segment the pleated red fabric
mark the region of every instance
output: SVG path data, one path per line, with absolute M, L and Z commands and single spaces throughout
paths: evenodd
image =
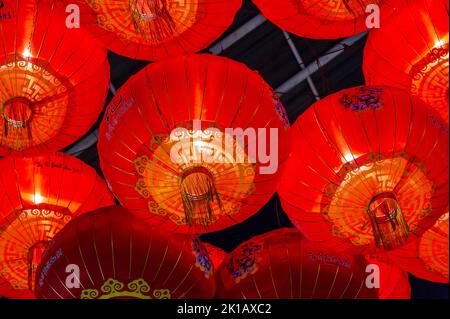
M 151 227 L 119 206 L 102 209 L 80 216 L 72 221 L 57 235 L 44 256 L 36 276 L 36 293 L 38 298 L 53 299 L 173 299 L 213 298 L 215 291 L 215 283 L 213 273 L 213 266 L 202 244 L 195 236 L 168 234 L 161 228 Z M 69 264 L 78 272 L 71 276 L 65 271 Z
M 34 156 L 57 151 L 73 143 L 87 132 L 95 123 L 103 108 L 109 84 L 109 65 L 106 53 L 89 34 L 80 29 L 67 28 L 65 8 L 58 0 L 18 0 L 16 1 L 4 1 L 0 13 L 0 156 L 16 155 L 21 156 Z
M 114 200 L 105 183 L 97 174 L 95 170 L 78 159 L 61 153 L 26 158 L 13 158 L 9 157 L 0 159 L 0 296 L 12 298 L 23 296 L 31 296 L 36 268 L 40 261 L 44 250 L 57 233 L 74 217 L 98 208 L 113 205 Z
M 211 44 L 225 32 L 233 22 L 235 15 L 241 6 L 241 0 L 100 0 L 63 0 L 67 4 L 79 4 L 83 24 L 104 46 L 118 54 L 135 59 L 155 61 L 179 55 L 198 52 Z
M 338 253 L 314 243 L 306 241 L 296 229 L 282 228 L 255 237 L 239 246 L 231 252 L 218 272 L 218 288 L 217 293 L 219 298 L 274 299 L 377 299 L 379 289 L 366 287 L 366 269 L 367 263 L 364 257 Z

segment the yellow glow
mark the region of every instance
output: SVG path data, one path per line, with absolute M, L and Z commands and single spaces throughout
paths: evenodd
M 24 58 L 28 58 L 32 57 L 31 51 L 29 49 L 25 49 L 22 54 L 22 55 Z
M 40 193 L 35 193 L 34 196 L 34 202 L 35 204 L 39 204 L 43 203 L 44 200 Z

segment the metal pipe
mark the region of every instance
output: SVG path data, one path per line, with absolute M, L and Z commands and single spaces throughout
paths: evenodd
M 344 47 L 352 45 L 365 36 L 367 32 L 364 32 L 359 34 L 345 39 L 328 51 L 322 56 L 310 64 L 304 69 L 298 73 L 293 76 L 288 80 L 277 88 L 276 91 L 280 96 L 287 93 L 289 91 L 305 80 L 310 76 L 316 72 L 323 66 L 329 63 L 335 58 L 344 52 Z
M 289 33 L 284 30 L 283 29 L 283 33 L 286 40 L 297 62 L 302 70 L 306 70 L 306 67 L 300 54 L 292 39 L 289 34 Z M 306 79 L 316 101 L 320 100 L 320 95 L 310 75 L 311 74 L 307 74 Z
M 268 20 L 261 14 L 259 14 L 248 21 L 229 35 L 225 37 L 221 40 L 210 47 L 208 51 L 213 54 L 218 55 L 246 36 L 247 35 Z

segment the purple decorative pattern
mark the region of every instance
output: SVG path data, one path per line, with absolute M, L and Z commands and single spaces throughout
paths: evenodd
M 384 94 L 384 90 L 380 88 L 367 86 L 362 86 L 354 89 L 355 94 L 351 95 L 347 93 L 343 94 L 339 101 L 344 108 L 352 110 L 353 112 L 357 112 L 362 111 L 368 109 L 376 110 L 382 107 L 384 103 L 383 94 Z
M 256 272 L 261 261 L 262 245 L 255 243 L 249 243 L 243 245 L 240 251 L 236 252 L 231 255 L 228 263 L 226 267 L 231 276 L 238 282 L 247 276 L 247 274 L 252 274 Z

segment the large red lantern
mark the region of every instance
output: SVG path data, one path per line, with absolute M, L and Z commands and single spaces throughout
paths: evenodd
M 227 256 L 227 254 L 225 251 L 218 247 L 209 243 L 202 243 L 205 248 L 208 254 L 215 269 L 218 269 L 223 262 Z
M 370 32 L 365 49 L 363 66 L 366 83 L 370 85 L 385 85 L 402 88 L 414 95 L 419 97 L 438 111 L 448 125 L 449 50 L 449 0 L 400 0 L 401 6 L 396 14 L 382 24 L 380 29 L 375 29 Z
M 109 66 L 105 50 L 101 49 L 93 39 L 80 29 L 71 29 L 67 27 L 64 7 L 56 0 L 20 0 L 16 1 L 3 1 L 0 12 L 0 156 L 15 155 L 23 155 L 30 156 L 59 150 L 71 144 L 88 131 L 95 122 L 103 108 L 109 82 Z
M 38 298 L 53 299 L 111 299 L 115 298 L 166 299 L 212 298 L 215 292 L 215 283 L 213 273 L 213 266 L 204 248 L 198 238 L 192 236 L 172 234 L 170 237 L 163 229 L 153 228 L 121 207 L 117 206 L 102 209 L 80 216 L 69 223 L 56 237 L 44 256 L 36 275 L 36 294 Z M 77 271 L 76 277 L 68 277 L 66 269 L 69 264 Z M 69 286 L 65 282 L 73 282 L 78 279 L 77 285 Z
M 351 36 L 367 30 L 379 17 L 382 23 L 389 16 L 395 7 L 396 0 L 365 0 L 351 1 L 345 0 L 341 1 L 327 0 L 253 0 L 265 17 L 282 29 L 302 37 L 318 39 L 333 39 Z M 366 24 L 368 20 L 370 24 Z
M 409 280 L 408 274 L 402 270 L 389 259 L 382 255 L 367 255 L 366 258 L 367 262 L 372 265 L 376 265 L 378 269 L 377 271 L 379 275 L 379 286 L 378 295 L 379 299 L 411 299 L 411 286 Z
M 204 49 L 220 37 L 232 23 L 235 15 L 241 5 L 241 0 L 104 0 L 100 1 L 84 0 L 64 0 L 68 4 L 76 3 L 80 6 L 82 23 L 108 48 L 117 53 L 131 58 L 143 60 L 158 60 L 172 56 L 193 53 Z
M 304 240 L 298 230 L 283 228 L 253 238 L 237 247 L 228 257 L 218 272 L 218 294 L 219 298 L 248 299 L 332 299 L 377 298 L 379 289 L 366 287 L 366 281 L 367 276 L 366 269 L 367 263 L 363 256 L 353 256 L 340 253 L 336 253 L 329 249 L 325 249 L 314 243 Z
M 417 240 L 411 243 L 406 247 L 391 257 L 392 260 L 405 270 L 420 278 L 434 282 L 449 283 L 449 215 L 447 212 L 437 221 L 433 227 L 428 230 Z
M 0 158 L 0 294 L 6 297 L 14 297 L 22 295 L 30 295 L 29 290 L 33 290 L 33 284 L 36 268 L 47 245 L 72 217 L 102 207 L 114 204 L 114 200 L 105 183 L 97 174 L 94 169 L 75 158 L 62 153 L 58 153 L 53 155 L 24 158 Z M 20 291 L 10 291 L 15 288 Z
M 100 127 L 98 150 L 102 169 L 114 193 L 124 207 L 146 219 L 155 226 L 164 223 L 167 228 L 178 232 L 201 233 L 219 230 L 240 222 L 258 211 L 273 195 L 280 171 L 287 156 L 289 143 L 288 136 L 289 123 L 283 107 L 275 94 L 259 75 L 241 64 L 225 58 L 208 55 L 193 55 L 180 57 L 151 64 L 128 81 L 118 92 L 109 105 Z M 270 154 L 265 161 L 263 154 Z
M 412 97 L 404 91 L 386 87 L 374 87 L 360 86 L 335 93 L 316 103 L 298 118 L 292 130 L 294 146 L 278 189 L 283 208 L 297 227 L 311 240 L 320 242 L 336 249 L 368 254 L 377 251 L 394 251 L 415 240 L 434 224 L 437 219 L 448 210 L 448 129 L 435 111 L 416 98 Z

